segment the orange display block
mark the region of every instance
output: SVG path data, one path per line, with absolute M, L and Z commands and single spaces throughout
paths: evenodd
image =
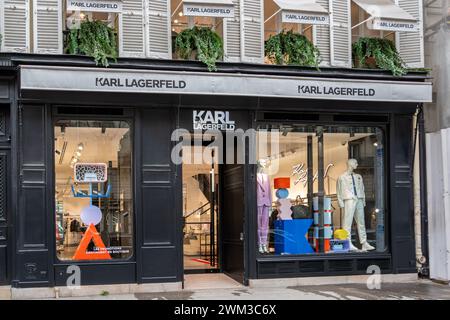
M 73 260 L 110 260 L 111 258 L 110 254 L 108 253 L 106 248 L 98 232 L 93 224 L 90 224 L 83 237 L 73 257 Z M 99 250 L 100 251 L 87 252 L 88 245 L 92 239 L 94 243 Z
M 288 177 L 281 177 L 279 178 L 275 178 L 274 181 L 274 188 L 277 189 L 289 189 L 290 187 L 290 178 Z

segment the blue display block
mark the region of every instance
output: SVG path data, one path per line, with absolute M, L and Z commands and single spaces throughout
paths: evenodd
M 312 248 L 307 239 L 307 233 L 309 229 L 313 223 L 313 219 L 296 219 L 292 220 L 276 220 L 274 223 L 274 234 L 275 254 L 299 254 L 312 253 L 314 252 Z

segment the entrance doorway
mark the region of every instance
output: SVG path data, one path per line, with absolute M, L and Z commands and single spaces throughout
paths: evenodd
M 240 284 L 244 283 L 244 262 L 245 258 L 244 249 L 245 182 L 245 164 L 220 164 L 218 159 L 226 159 L 225 153 L 220 157 L 217 149 L 210 149 L 197 141 L 193 146 L 188 145 L 183 147 L 183 159 L 191 159 L 190 163 L 184 162 L 182 166 L 183 188 L 183 216 L 184 220 L 183 239 L 184 274 L 213 273 L 222 273 Z M 205 162 L 204 155 L 210 155 Z M 203 159 L 202 161 L 193 161 L 193 159 Z
M 182 168 L 183 176 L 183 215 L 184 223 L 183 234 L 183 243 L 184 265 L 185 273 L 219 272 L 221 268 L 220 264 L 219 247 L 219 228 L 220 224 L 219 213 L 219 167 L 216 159 L 213 157 L 211 163 L 193 164 L 183 164 Z M 203 154 L 204 148 L 200 148 Z

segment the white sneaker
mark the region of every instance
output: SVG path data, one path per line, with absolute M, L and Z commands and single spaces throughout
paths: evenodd
M 376 249 L 367 242 L 364 242 L 362 245 L 362 250 L 365 251 L 369 251 L 374 250 Z
M 358 248 L 354 246 L 352 242 L 350 242 L 350 246 L 348 247 L 350 247 L 350 251 L 359 251 L 359 249 Z
M 263 245 L 259 245 L 259 253 L 263 254 L 264 253 L 265 253 Z
M 263 247 L 262 245 L 264 253 L 269 253 L 269 251 L 267 247 L 267 245 L 263 245 Z

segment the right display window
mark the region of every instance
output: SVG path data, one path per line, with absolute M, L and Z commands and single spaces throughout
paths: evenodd
M 385 162 L 384 131 L 379 127 L 345 126 L 305 126 L 272 124 L 258 126 L 256 191 L 257 199 L 257 250 L 264 255 L 335 254 L 381 252 L 386 251 L 385 198 Z

